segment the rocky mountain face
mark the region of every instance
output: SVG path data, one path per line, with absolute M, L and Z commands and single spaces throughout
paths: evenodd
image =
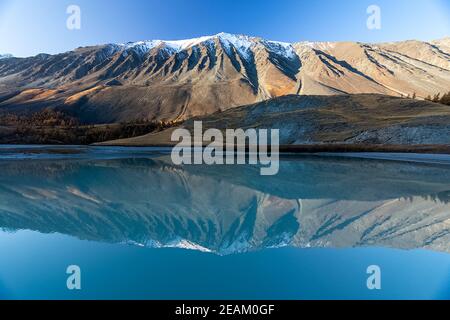
M 41 54 L 30 58 L 3 57 L 0 61 L 0 110 L 4 113 L 22 113 L 49 107 L 66 110 L 87 123 L 108 123 L 138 119 L 159 120 L 183 120 L 258 102 L 289 94 L 312 95 L 334 95 L 338 94 L 375 93 L 394 96 L 416 95 L 421 98 L 440 92 L 448 92 L 450 82 L 450 38 L 432 42 L 407 41 L 395 43 L 369 44 L 348 42 L 326 43 L 303 42 L 291 44 L 265 40 L 260 38 L 222 33 L 214 36 L 180 41 L 145 41 L 123 44 L 112 44 L 82 48 L 56 55 Z

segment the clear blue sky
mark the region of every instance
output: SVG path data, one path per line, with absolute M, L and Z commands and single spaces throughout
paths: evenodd
M 408 39 L 429 40 L 450 36 L 450 0 L 259 0 L 104 0 L 0 0 L 0 53 L 11 53 L 17 56 L 30 56 L 41 52 L 52 53 L 63 52 L 80 46 L 114 42 L 124 42 L 151 39 L 175 40 L 225 32 L 259 36 L 272 40 L 291 42 L 302 41 L 340 41 L 346 40 L 367 42 L 395 41 Z M 71 4 L 79 5 L 82 11 L 82 30 L 71 31 L 66 28 L 66 7 Z M 371 3 L 380 6 L 382 11 L 382 30 L 368 30 L 366 26 L 367 15 L 366 10 Z

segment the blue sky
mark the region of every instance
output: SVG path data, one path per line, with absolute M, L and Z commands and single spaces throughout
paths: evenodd
M 393 41 L 410 39 L 429 40 L 450 36 L 450 0 L 277 0 L 128 0 L 124 1 L 114 0 L 0 0 L 0 53 L 11 53 L 17 56 L 28 56 L 43 52 L 54 53 L 66 51 L 81 46 L 105 43 L 113 43 L 152 39 L 176 40 L 226 32 L 259 36 L 269 39 L 288 42 L 305 41 L 353 41 L 370 42 Z M 382 26 L 381 30 L 369 30 L 366 26 L 367 15 L 366 8 L 374 3 L 381 8 Z M 71 30 L 66 29 L 67 7 L 73 3 L 81 8 L 81 30 Z

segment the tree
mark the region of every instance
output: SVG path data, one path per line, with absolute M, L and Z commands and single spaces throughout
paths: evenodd
M 432 102 L 439 103 L 440 101 L 440 93 L 437 93 L 433 98 Z
M 450 90 L 448 93 L 444 94 L 440 100 L 440 103 L 446 105 L 450 106 Z

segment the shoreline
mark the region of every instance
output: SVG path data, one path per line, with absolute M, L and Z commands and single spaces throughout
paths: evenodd
M 361 145 L 284 145 L 280 147 L 280 156 L 307 156 L 330 157 L 353 159 L 358 159 L 381 160 L 450 165 L 450 145 L 413 145 L 409 146 Z M 148 152 L 156 151 L 169 153 L 173 145 L 150 145 L 146 146 L 120 145 L 15 145 L 0 145 L 0 160 L 2 160 L 2 154 L 20 153 L 31 155 L 43 154 L 73 156 L 79 154 L 85 154 L 90 148 L 98 150 L 113 148 L 121 149 L 125 151 Z M 246 152 L 250 151 L 247 145 Z
M 446 145 L 373 145 L 351 144 L 312 144 L 310 145 L 280 145 L 279 150 L 280 153 L 290 154 L 305 154 L 328 153 L 338 154 L 339 153 L 385 153 L 426 154 L 446 154 L 450 155 L 450 144 Z M 172 148 L 176 145 L 170 144 L 153 144 L 149 145 L 137 144 L 92 144 L 91 147 L 107 147 L 140 148 Z M 247 145 L 246 149 L 247 153 L 249 149 Z M 206 147 L 207 145 L 202 146 Z
M 285 154 L 325 154 L 329 155 L 336 154 L 377 154 L 381 153 L 390 154 L 425 154 L 450 155 L 450 144 L 446 145 L 379 145 L 345 144 L 313 144 L 309 145 L 279 145 L 279 152 Z M 90 144 L 86 145 L 78 144 L 0 144 L 0 150 L 13 149 L 50 149 L 91 148 L 131 148 L 135 149 L 164 148 L 174 148 L 175 144 L 151 144 L 147 145 L 137 144 Z M 245 146 L 246 152 L 249 152 L 250 146 Z M 272 150 L 269 145 L 267 150 Z M 193 146 L 183 146 L 186 148 Z M 209 145 L 205 144 L 203 148 Z M 224 148 L 228 147 L 225 144 Z
M 384 160 L 385 161 L 411 162 L 418 163 L 433 164 L 437 164 L 450 165 L 450 154 L 437 154 L 415 153 L 400 153 L 364 152 L 358 153 L 321 153 L 315 154 L 322 157 L 334 157 L 352 159 Z

